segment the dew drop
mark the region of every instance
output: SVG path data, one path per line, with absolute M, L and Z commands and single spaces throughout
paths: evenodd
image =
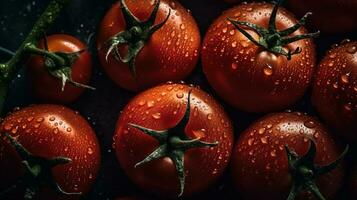
M 345 110 L 350 111 L 352 110 L 352 103 L 348 103 L 344 105 Z
M 180 99 L 184 97 L 184 94 L 181 92 L 180 92 L 176 94 L 176 97 Z
M 260 139 L 263 144 L 267 144 L 268 140 L 267 137 L 263 137 Z
M 311 129 L 316 127 L 316 125 L 314 121 L 309 120 L 304 122 L 304 126 Z
M 72 130 L 69 126 L 66 130 L 67 132 L 71 132 Z
M 28 117 L 27 120 L 29 122 L 33 121 L 34 117 Z
M 39 123 L 44 121 L 44 118 L 42 117 L 39 118 L 38 119 L 37 117 L 36 122 L 40 122 Z
M 155 119 L 160 119 L 161 117 L 161 113 L 155 113 L 151 115 L 153 116 L 152 117 Z
M 232 69 L 235 70 L 238 68 L 238 64 L 236 63 L 232 63 L 231 66 Z
M 147 103 L 147 107 L 150 108 L 154 107 L 155 103 L 154 101 L 148 101 Z
M 259 134 L 261 134 L 265 133 L 266 128 L 265 130 L 264 126 L 262 129 L 261 127 L 258 131 Z
M 212 114 L 208 114 L 207 117 L 208 120 L 211 120 L 212 118 Z
M 186 28 L 184 24 L 181 24 L 180 27 L 181 30 L 184 30 Z
M 263 69 L 264 74 L 267 76 L 271 76 L 273 74 L 273 70 L 272 66 L 271 66 L 268 64 L 266 64 L 266 65 Z
M 254 140 L 254 138 L 250 138 L 249 140 L 248 138 L 248 145 L 251 146 L 253 144 Z
M 340 78 L 342 83 L 347 84 L 349 83 L 350 73 L 349 73 L 342 75 Z
M 356 46 L 352 46 L 348 48 L 347 51 L 348 53 L 353 54 L 357 52 L 357 47 Z
M 138 104 L 140 106 L 142 106 L 146 104 L 146 101 L 145 100 L 141 100 Z
M 277 155 L 276 154 L 276 150 L 272 150 L 270 153 L 270 154 L 272 157 L 276 157 Z
M 54 121 L 55 119 L 54 115 L 53 117 L 52 115 L 49 119 L 49 121 Z
M 93 154 L 93 149 L 89 147 L 87 152 L 89 155 Z

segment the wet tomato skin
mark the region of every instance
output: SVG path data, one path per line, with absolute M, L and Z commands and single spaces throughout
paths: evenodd
M 312 12 L 311 20 L 314 28 L 318 29 L 324 32 L 331 33 L 344 33 L 357 30 L 357 24 L 356 26 L 357 16 L 356 12 L 357 6 L 357 0 L 312 0 L 289 0 L 287 2 L 292 11 L 302 17 L 306 12 Z
M 230 104 L 239 109 L 250 112 L 266 112 L 280 110 L 285 108 L 293 104 L 302 97 L 305 91 L 310 84 L 314 69 L 315 63 L 315 48 L 311 39 L 296 41 L 284 47 L 294 50 L 298 47 L 302 48 L 302 53 L 293 56 L 289 62 L 285 56 L 271 53 L 255 45 L 236 29 L 227 19 L 227 16 L 239 21 L 250 22 L 261 26 L 267 28 L 273 5 L 268 3 L 248 3 L 231 8 L 218 18 L 210 27 L 204 39 L 202 53 L 202 58 L 203 70 L 210 84 L 221 97 Z M 297 23 L 297 21 L 293 15 L 283 8 L 279 8 L 276 24 L 278 30 L 283 30 Z M 300 28 L 290 36 L 294 36 L 308 33 L 305 28 Z M 246 29 L 254 38 L 258 40 L 260 36 L 251 30 Z
M 328 124 L 335 128 L 335 132 L 342 135 L 351 142 L 357 142 L 357 126 L 356 122 L 357 116 L 357 42 L 348 42 L 350 43 L 342 44 L 335 48 L 331 49 L 320 63 L 318 68 L 313 86 L 312 101 L 321 116 Z
M 51 75 L 46 68 L 44 64 L 44 60 L 43 56 L 31 56 L 27 63 L 30 82 L 34 96 L 42 101 L 54 103 L 70 103 L 76 100 L 82 93 L 86 89 L 74 86 L 70 83 L 66 84 L 64 91 L 62 91 L 62 80 L 59 79 Z M 76 38 L 72 36 L 63 34 L 56 34 L 47 37 L 49 50 L 51 52 L 58 52 L 73 53 L 87 48 L 86 45 Z M 91 57 L 88 51 L 85 50 L 75 62 L 72 66 L 72 79 L 78 83 L 87 84 L 89 83 L 91 76 L 92 64 Z M 38 45 L 39 48 L 44 49 L 44 40 L 41 40 Z
M 119 3 L 115 3 L 107 13 L 101 23 L 97 43 L 97 47 L 99 50 L 99 58 L 104 69 L 112 80 L 120 86 L 128 90 L 135 91 L 142 90 L 167 81 L 177 81 L 182 80 L 189 75 L 194 68 L 198 60 L 200 45 L 200 35 L 198 27 L 190 12 L 177 1 L 173 0 L 161 0 L 161 2 L 155 24 L 162 22 L 168 14 L 170 8 L 172 10 L 169 18 L 165 25 L 153 34 L 136 59 L 136 66 L 137 78 L 133 77 L 129 70 L 129 65 L 116 60 L 115 56 L 109 56 L 108 61 L 105 60 L 107 49 L 101 47 L 109 38 L 124 30 L 125 30 L 125 23 L 121 12 L 119 8 Z M 140 20 L 147 20 L 153 9 L 153 5 L 151 0 L 126 0 L 126 3 L 132 13 Z M 121 53 L 127 52 L 123 48 Z
M 36 156 L 40 156 L 49 159 L 60 156 L 72 159 L 72 162 L 64 165 L 59 165 L 53 168 L 53 175 L 55 180 L 64 191 L 69 192 L 80 192 L 85 195 L 90 189 L 96 178 L 100 165 L 100 151 L 98 141 L 93 130 L 85 119 L 75 112 L 63 106 L 51 105 L 34 105 L 14 112 L 5 118 L 1 125 L 1 134 L 8 133 L 24 146 L 29 152 Z M 13 147 L 3 136 L 0 141 L 0 175 L 1 179 L 0 188 L 4 189 L 10 186 L 18 180 L 23 174 L 21 159 Z M 69 197 L 65 197 L 61 198 L 48 188 L 43 187 L 38 195 L 40 199 L 79 199 L 77 195 Z M 19 195 L 24 195 L 18 191 Z M 8 172 L 11 168 L 11 173 Z
M 235 186 L 246 199 L 282 200 L 287 198 L 291 187 L 292 179 L 289 170 L 287 156 L 284 145 L 286 145 L 300 156 L 305 155 L 310 145 L 308 138 L 313 139 L 317 146 L 317 154 L 315 158 L 315 164 L 322 166 L 327 165 L 335 161 L 341 152 L 325 128 L 316 120 L 310 117 L 300 113 L 275 113 L 262 118 L 253 124 L 241 134 L 234 148 L 232 159 L 232 173 Z M 334 170 L 318 178 L 317 183 L 320 190 L 327 200 L 335 196 L 343 181 L 343 167 Z M 314 199 L 311 194 L 304 193 L 298 199 Z
M 184 196 L 190 196 L 191 194 L 200 192 L 206 189 L 214 183 L 224 171 L 228 163 L 232 149 L 233 137 L 233 130 L 230 121 L 221 106 L 211 97 L 206 93 L 199 89 L 180 84 L 166 84 L 145 91 L 134 98 L 124 109 L 117 123 L 116 132 L 114 138 L 114 145 L 117 157 L 122 167 L 133 182 L 145 190 L 161 197 L 177 197 L 179 189 L 179 182 L 175 166 L 169 157 L 156 160 L 136 168 L 133 168 L 135 164 L 142 160 L 158 147 L 158 141 L 144 134 L 136 129 L 130 128 L 128 123 L 138 124 L 151 129 L 160 130 L 164 130 L 175 126 L 182 118 L 185 112 L 188 93 L 192 89 L 191 100 L 191 109 L 190 120 L 186 128 L 186 135 L 191 138 L 201 138 L 200 141 L 211 142 L 219 142 L 218 146 L 211 148 L 196 148 L 186 151 L 184 158 L 186 177 Z

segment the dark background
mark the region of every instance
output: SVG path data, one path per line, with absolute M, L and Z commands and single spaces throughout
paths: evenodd
M 102 155 L 102 168 L 98 179 L 92 191 L 86 199 L 101 200 L 122 196 L 142 193 L 129 181 L 120 168 L 111 147 L 115 124 L 121 110 L 135 94 L 124 90 L 116 86 L 101 70 L 94 47 L 95 35 L 101 20 L 105 13 L 116 0 L 72 0 L 71 4 L 61 15 L 49 31 L 48 35 L 54 33 L 68 33 L 88 42 L 93 55 L 94 69 L 91 85 L 98 89 L 94 91 L 88 91 L 76 102 L 68 106 L 78 111 L 90 121 L 96 132 L 101 143 Z M 48 4 L 49 0 L 0 0 L 0 46 L 15 51 L 31 29 L 33 24 Z M 200 28 L 202 37 L 213 20 L 220 15 L 222 11 L 231 7 L 221 0 L 181 0 L 182 4 L 187 8 L 191 10 Z M 211 89 L 202 73 L 200 63 L 196 69 L 185 82 L 199 85 L 204 90 L 214 95 L 224 106 L 228 112 L 235 126 L 235 132 L 239 133 L 243 130 L 253 121 L 262 116 L 253 114 L 242 113 L 225 104 Z M 16 107 L 23 107 L 30 104 L 39 103 L 31 95 L 28 88 L 27 79 L 23 69 L 12 83 L 6 106 L 7 112 Z M 230 185 L 231 184 L 227 173 L 220 181 L 205 194 L 194 198 L 196 199 L 233 199 L 237 198 Z M 333 44 L 338 43 L 347 38 L 357 40 L 357 33 L 328 35 L 323 33 L 316 41 L 319 60 Z M 317 115 L 309 102 L 309 91 L 306 96 L 290 109 L 309 113 L 313 116 Z M 5 59 L 5 55 L 0 55 L 0 59 Z

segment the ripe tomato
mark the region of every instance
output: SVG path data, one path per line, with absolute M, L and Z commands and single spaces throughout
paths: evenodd
M 326 32 L 333 33 L 339 32 L 340 33 L 357 30 L 357 23 L 356 25 L 357 17 L 357 12 L 356 14 L 357 6 L 357 0 L 312 0 L 289 0 L 288 2 L 290 7 L 292 11 L 299 15 L 302 15 L 307 12 L 313 12 L 312 21 L 314 26 L 322 31 Z
M 300 40 L 298 39 L 314 36 L 317 34 L 307 34 L 307 30 L 301 26 L 304 20 L 299 24 L 293 15 L 283 8 L 280 8 L 276 18 L 276 29 L 272 28 L 271 31 L 265 28 L 271 25 L 274 27 L 274 15 L 273 5 L 268 3 L 247 3 L 235 7 L 225 12 L 212 24 L 207 33 L 203 42 L 202 57 L 203 70 L 210 84 L 221 97 L 229 103 L 239 109 L 250 112 L 267 112 L 286 108 L 296 102 L 304 93 L 310 82 L 314 70 L 315 62 L 315 48 L 311 39 Z M 251 26 L 261 26 L 260 30 L 254 30 L 245 26 L 249 22 Z M 286 29 L 290 31 L 278 32 Z M 249 40 L 246 35 L 251 35 Z M 287 28 L 294 26 L 291 30 Z M 272 24 L 269 23 L 270 17 Z
M 133 23 L 125 22 L 120 6 L 124 4 L 117 3 L 108 11 L 101 24 L 97 44 L 100 60 L 104 69 L 110 77 L 113 80 L 120 86 L 126 89 L 133 91 L 141 90 L 167 81 L 181 80 L 188 76 L 194 68 L 198 60 L 200 44 L 200 34 L 196 23 L 189 11 L 178 2 L 174 0 L 164 0 L 160 1 L 144 0 L 126 0 L 127 7 L 134 17 L 137 17 L 138 21 L 143 21 L 148 20 L 151 14 L 151 25 L 163 23 L 163 26 L 155 31 L 151 34 L 146 34 L 148 27 L 141 27 L 141 25 L 130 26 Z M 125 37 L 129 37 L 128 41 L 124 41 L 123 37 L 116 37 L 118 33 L 125 34 Z M 155 5 L 159 6 L 156 18 L 154 9 Z M 130 56 L 130 49 L 134 53 Z M 110 50 L 110 46 L 115 49 Z M 116 48 L 118 48 L 118 53 L 116 53 Z M 111 44 L 108 48 L 108 42 Z M 129 58 L 124 61 L 125 57 Z M 109 51 L 108 58 L 106 58 Z M 168 17 L 167 21 L 164 20 Z
M 47 185 L 57 183 L 64 192 L 71 193 L 80 193 L 84 194 L 88 192 L 95 180 L 100 166 L 100 154 L 99 145 L 94 132 L 86 120 L 77 113 L 63 106 L 49 105 L 34 105 L 15 112 L 6 117 L 1 125 L 0 156 L 0 189 L 1 191 L 16 183 L 20 180 L 37 195 L 41 199 L 62 199 L 53 192 L 53 185 Z M 5 137 L 5 133 L 9 134 L 27 150 L 32 156 L 28 158 L 24 158 L 22 154 L 15 150 L 14 145 L 9 143 L 9 139 Z M 28 172 L 22 163 L 26 160 L 32 168 L 36 170 L 35 166 L 41 167 L 39 175 L 36 177 L 26 181 Z M 63 157 L 71 160 L 71 162 L 60 163 L 50 167 L 50 160 L 59 157 Z M 23 192 L 16 190 L 16 193 L 21 196 L 14 199 L 23 199 Z M 78 195 L 73 195 L 64 199 L 78 199 Z
M 33 93 L 35 97 L 46 102 L 65 103 L 70 103 L 76 100 L 83 92 L 85 88 L 76 86 L 70 83 L 67 83 L 62 92 L 62 80 L 50 74 L 45 64 L 45 60 L 44 56 L 37 55 L 31 57 L 27 63 L 29 75 Z M 75 53 L 84 50 L 74 62 L 71 66 L 67 66 L 72 68 L 71 75 L 72 80 L 78 83 L 85 84 L 89 83 L 91 76 L 92 63 L 90 55 L 86 49 L 86 45 L 77 39 L 69 35 L 59 34 L 47 36 L 48 51 L 52 52 Z M 43 39 L 38 43 L 38 48 L 45 49 L 45 43 Z
M 226 168 L 230 157 L 233 140 L 233 131 L 231 123 L 221 106 L 211 97 L 199 89 L 180 84 L 166 84 L 148 90 L 140 94 L 131 101 L 123 111 L 117 123 L 116 133 L 114 137 L 114 145 L 117 157 L 122 167 L 133 182 L 143 189 L 162 197 L 173 197 L 179 195 L 187 196 L 205 190 L 217 180 Z M 156 154 L 151 154 L 154 150 Z
M 303 195 L 295 194 L 302 199 L 314 199 L 312 192 L 307 192 L 307 183 L 311 183 L 313 187 L 317 185 L 323 195 L 328 199 L 334 196 L 342 184 L 343 174 L 343 169 L 340 167 L 336 169 L 332 168 L 327 170 L 323 167 L 335 161 L 337 163 L 342 160 L 337 159 L 340 152 L 334 141 L 324 127 L 316 120 L 300 113 L 278 113 L 269 115 L 252 124 L 248 129 L 243 132 L 237 142 L 233 153 L 232 162 L 232 167 L 233 179 L 236 187 L 246 199 L 261 199 L 272 200 L 287 199 L 289 192 L 295 183 L 296 188 L 302 187 Z M 291 151 L 295 152 L 297 157 L 303 157 L 297 162 L 288 162 L 287 150 L 286 147 Z M 316 167 L 320 167 L 329 172 L 325 174 L 319 171 Z M 294 170 L 289 164 L 294 163 Z M 314 155 L 314 147 L 316 151 Z M 316 185 L 314 182 L 316 178 Z M 346 151 L 342 154 L 345 155 Z
M 348 42 L 350 43 L 343 44 L 329 51 L 325 57 L 321 62 L 318 69 L 313 87 L 312 100 L 313 103 L 323 119 L 330 125 L 336 129 L 336 133 L 344 135 L 345 137 L 353 142 L 357 142 L 357 123 L 356 125 L 357 114 L 357 42 Z

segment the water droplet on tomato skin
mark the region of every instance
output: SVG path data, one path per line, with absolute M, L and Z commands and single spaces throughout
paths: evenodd
M 311 129 L 316 127 L 316 125 L 314 121 L 309 120 L 304 122 L 304 126 Z
M 184 94 L 181 92 L 180 92 L 176 94 L 176 97 L 180 99 L 184 97 Z
M 262 144 L 267 144 L 268 142 L 268 141 L 267 137 L 263 137 L 261 138 L 260 139 Z
M 232 69 L 235 70 L 238 68 L 238 64 L 236 63 L 232 63 L 231 66 Z
M 36 123 L 37 121 L 39 123 L 44 121 L 44 118 L 42 117 L 40 117 L 36 119 Z
M 94 153 L 92 148 L 89 147 L 87 151 L 88 154 L 91 155 Z
M 264 74 L 267 76 L 271 76 L 273 73 L 273 69 L 271 65 L 267 64 L 266 65 L 263 69 Z
M 68 127 L 66 130 L 67 132 L 71 132 L 72 130 L 72 128 Z
M 207 117 L 208 120 L 211 120 L 212 118 L 212 114 L 208 114 Z
M 152 117 L 155 119 L 160 119 L 161 117 L 161 113 L 155 113 L 151 115 L 153 116 Z
M 347 111 L 351 111 L 352 109 L 352 103 L 348 103 L 344 105 L 344 109 Z
M 350 73 L 345 73 L 347 74 L 343 74 L 340 78 L 342 83 L 347 84 L 349 83 L 350 75 Z
M 347 51 L 347 52 L 351 54 L 355 54 L 357 51 L 357 47 L 356 46 L 352 46 L 348 48 Z
M 264 128 L 260 128 L 258 131 L 259 134 L 261 134 L 265 133 L 266 129 L 263 127 Z
M 33 117 L 28 117 L 27 120 L 29 122 L 30 122 L 35 118 Z

